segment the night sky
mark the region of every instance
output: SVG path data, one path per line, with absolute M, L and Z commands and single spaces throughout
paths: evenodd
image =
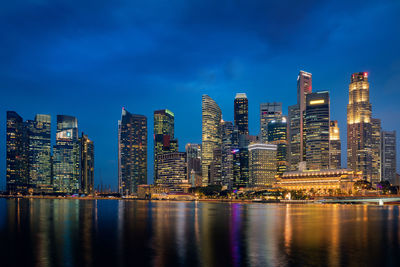
M 79 131 L 84 131 L 95 143 L 95 183 L 111 184 L 115 190 L 117 183 L 117 122 L 124 106 L 129 112 L 148 116 L 148 182 L 153 182 L 153 110 L 167 108 L 175 112 L 175 132 L 182 152 L 187 142 L 201 142 L 201 94 L 208 94 L 221 106 L 224 120 L 233 120 L 233 100 L 236 92 L 245 92 L 249 99 L 250 134 L 259 134 L 259 103 L 277 101 L 283 102 L 285 115 L 289 105 L 297 104 L 296 80 L 299 69 L 313 73 L 313 90 L 329 90 L 331 94 L 331 119 L 339 120 L 342 142 L 342 149 L 346 149 L 346 107 L 348 100 L 348 86 L 352 72 L 369 71 L 370 93 L 374 117 L 381 118 L 383 129 L 400 131 L 400 5 L 400 1 L 324 1 L 217 1 L 213 0 L 185 1 L 130 1 L 16 0 L 2 2 L 0 10 L 0 141 L 0 189 L 5 189 L 6 110 L 15 110 L 25 119 L 33 119 L 36 113 L 52 115 L 53 140 L 55 137 L 56 114 L 74 115 L 78 118 Z

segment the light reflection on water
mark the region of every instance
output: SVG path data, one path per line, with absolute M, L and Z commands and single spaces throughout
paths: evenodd
M 1 266 L 199 266 L 372 266 L 400 266 L 400 236 L 399 225 L 400 215 L 398 206 L 326 205 L 254 204 L 186 202 L 158 202 L 136 201 L 96 200 L 0 199 L 0 252 Z

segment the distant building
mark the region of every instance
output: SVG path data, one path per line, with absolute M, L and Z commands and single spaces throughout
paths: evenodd
M 371 180 L 370 182 L 374 185 L 379 182 L 381 181 L 381 130 L 382 132 L 381 125 L 381 119 L 371 118 L 371 143 L 372 159 L 371 168 L 372 166 L 371 176 Z
M 220 147 L 222 142 L 221 133 L 221 123 L 222 115 L 221 110 L 217 103 L 213 99 L 207 95 L 203 95 L 202 98 L 202 154 L 201 158 L 202 162 L 202 186 L 207 186 L 210 181 L 210 167 L 213 161 L 214 149 Z
M 275 182 L 275 177 L 277 173 L 277 145 L 271 144 L 258 143 L 256 144 L 252 144 L 248 146 L 249 154 L 249 185 L 253 187 L 265 187 L 272 186 Z
M 308 171 L 310 170 L 288 172 L 284 173 L 281 178 L 278 178 L 276 186 L 282 189 L 291 191 L 292 190 L 305 190 L 306 192 L 310 192 L 318 194 L 339 193 L 351 193 L 355 182 L 362 179 L 362 174 L 348 169 L 326 169 L 328 170 Z
M 88 136 L 82 133 L 80 140 L 81 163 L 81 193 L 88 195 L 94 193 L 94 145 L 93 141 L 88 138 Z
M 268 125 L 270 121 L 281 119 L 282 115 L 282 103 L 278 102 L 273 102 L 271 103 L 261 103 L 260 106 L 260 134 L 261 142 L 265 143 L 268 142 Z
M 329 163 L 329 169 L 341 169 L 341 148 L 340 131 L 338 126 L 338 122 L 335 120 L 331 121 L 330 122 L 330 127 L 329 140 L 330 138 L 329 151 L 330 156 Z
M 52 192 L 53 190 L 51 183 L 52 178 L 51 175 L 51 115 L 46 115 L 38 114 L 33 121 L 29 120 L 26 122 L 28 134 L 28 158 L 29 180 L 29 187 L 33 189 L 34 192 Z
M 222 155 L 221 174 L 221 181 L 222 185 L 227 187 L 227 188 L 231 189 L 233 185 L 234 165 L 234 154 L 232 153 L 234 149 L 238 149 L 238 144 L 234 142 L 233 135 L 235 128 L 232 123 L 233 122 L 227 121 L 222 121 L 222 142 L 221 151 Z
M 158 165 L 157 160 L 159 155 L 161 155 L 165 153 L 176 152 L 178 151 L 178 141 L 174 139 L 174 113 L 167 109 L 154 111 L 154 179 L 155 183 L 158 183 L 157 171 Z
M 295 105 L 289 106 L 288 125 L 288 154 L 289 170 L 293 171 L 298 169 L 299 163 L 303 160 L 303 156 L 301 148 L 301 143 L 303 139 L 301 130 L 300 123 L 302 123 L 300 119 L 300 112 L 299 105 L 297 104 Z
M 245 93 L 237 93 L 234 100 L 234 125 L 238 127 L 239 134 L 243 135 L 247 135 L 249 134 L 248 125 L 248 101 L 247 97 Z
M 57 125 L 56 144 L 54 147 L 53 171 L 54 171 L 53 183 L 54 191 L 58 193 L 66 193 L 70 194 L 75 193 L 79 193 L 80 187 L 80 146 L 78 138 L 78 125 L 76 117 L 65 115 L 57 115 Z
M 382 131 L 381 139 L 382 143 L 381 154 L 382 152 L 382 180 L 388 180 L 391 184 L 395 184 L 396 178 L 396 131 Z
M 306 95 L 306 107 L 304 115 L 304 121 L 305 143 L 307 167 L 311 170 L 329 169 L 330 156 L 329 151 L 330 114 L 330 105 L 329 92 L 325 91 L 320 92 L 310 93 Z
M 122 109 L 122 114 L 121 119 L 118 123 L 118 128 L 119 136 L 118 141 L 119 147 L 118 151 L 119 155 L 118 160 L 118 180 L 119 192 L 124 195 L 128 195 L 137 193 L 137 186 L 143 184 L 147 184 L 147 118 L 142 115 L 137 115 L 129 113 L 126 109 Z
M 196 144 L 188 143 L 185 148 L 186 148 L 187 166 L 187 179 L 191 185 L 193 187 L 197 187 L 202 185 L 201 160 L 201 144 Z
M 213 151 L 213 160 L 210 166 L 209 172 L 210 181 L 209 183 L 213 185 L 222 185 L 222 152 L 221 147 L 216 147 Z
M 286 117 L 281 117 L 271 121 L 268 124 L 268 137 L 267 141 L 269 143 L 277 145 L 277 175 L 281 175 L 287 171 L 288 164 L 287 157 L 287 122 Z
M 157 177 L 159 177 L 157 185 L 167 186 L 171 188 L 171 191 L 181 191 L 182 187 L 190 184 L 187 179 L 187 171 L 186 152 L 171 152 L 169 153 L 165 153 L 158 156 L 158 160 Z
M 369 90 L 368 73 L 364 72 L 357 73 L 352 73 L 351 80 L 349 87 L 349 103 L 347 107 L 347 167 L 355 171 L 361 171 L 364 179 L 370 181 L 372 173 L 372 156 L 371 145 L 372 141 L 371 116 L 371 104 L 369 100 Z
M 28 157 L 27 144 L 28 144 L 26 128 L 24 123 L 23 118 L 13 111 L 7 111 L 6 145 L 6 174 L 7 192 L 12 193 L 23 193 L 27 192 L 28 186 L 28 178 L 29 174 L 28 169 Z

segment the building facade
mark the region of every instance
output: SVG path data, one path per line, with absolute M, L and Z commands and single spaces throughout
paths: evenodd
M 302 160 L 301 145 L 302 139 L 301 135 L 302 135 L 300 124 L 301 123 L 300 116 L 300 112 L 299 105 L 298 104 L 289 106 L 288 111 L 289 109 L 288 122 L 288 154 L 289 170 L 294 171 L 298 169 L 298 165 Z
M 278 102 L 274 102 L 270 103 L 261 103 L 260 106 L 260 134 L 261 142 L 265 142 L 264 143 L 268 142 L 268 123 L 272 121 L 281 119 L 282 115 L 282 103 Z
M 220 147 L 222 142 L 221 131 L 221 123 L 222 115 L 221 110 L 217 103 L 213 99 L 207 95 L 203 95 L 202 98 L 202 154 L 201 158 L 202 164 L 202 186 L 207 186 L 210 181 L 210 167 L 213 161 L 214 149 Z
M 381 130 L 382 132 L 381 125 L 381 119 L 371 118 L 371 147 L 372 159 L 371 168 L 372 166 L 371 175 L 371 183 L 374 185 L 379 182 L 381 181 Z
M 396 131 L 382 131 L 382 140 L 381 138 L 382 144 L 381 152 L 382 154 L 382 180 L 386 180 L 390 182 L 391 184 L 395 184 L 396 178 L 396 172 L 397 168 L 396 163 Z
M 234 125 L 238 128 L 239 134 L 243 135 L 247 135 L 249 134 L 248 123 L 248 101 L 247 97 L 245 93 L 237 93 L 234 100 Z
M 276 157 L 277 163 L 277 175 L 281 175 L 288 170 L 287 151 L 287 122 L 286 117 L 282 117 L 275 120 L 270 121 L 268 125 L 268 140 L 267 138 L 268 143 L 275 144 L 277 147 L 277 153 L 276 151 L 277 159 Z
M 349 89 L 349 103 L 347 107 L 347 164 L 348 168 L 357 171 L 361 171 L 364 179 L 371 181 L 372 171 L 372 152 L 371 145 L 372 141 L 371 112 L 371 105 L 369 99 L 369 90 L 368 73 L 364 72 L 361 72 L 352 74 Z
M 157 176 L 159 177 L 159 181 L 157 185 L 167 186 L 171 188 L 172 191 L 177 191 L 185 185 L 189 185 L 187 178 L 187 169 L 186 152 L 169 152 L 171 153 L 166 153 L 158 155 L 158 172 Z
M 329 92 L 325 91 L 310 93 L 306 95 L 306 106 L 304 118 L 305 145 L 306 155 L 305 159 L 307 163 L 307 167 L 311 170 L 329 169 L 330 156 L 329 152 L 330 112 L 330 105 Z
M 187 180 L 188 180 L 192 187 L 198 187 L 202 185 L 201 164 L 201 144 L 199 144 L 187 143 L 185 149 L 186 149 L 187 165 Z
M 80 180 L 81 184 L 81 188 L 80 192 L 87 195 L 94 193 L 94 145 L 93 141 L 88 138 L 88 136 L 82 133 L 82 135 L 79 141 L 80 141 L 81 165 L 80 163 L 81 169 L 81 178 Z
M 334 120 L 330 121 L 330 127 L 329 140 L 330 138 L 329 151 L 330 156 L 329 159 L 329 169 L 341 169 L 341 148 L 340 131 L 339 129 L 337 120 Z
M 121 119 L 118 123 L 118 128 L 119 136 L 118 141 L 119 147 L 118 151 L 119 155 L 118 160 L 118 178 L 119 194 L 128 195 L 137 193 L 137 186 L 141 184 L 147 184 L 147 118 L 142 115 L 131 114 L 126 109 L 122 109 L 122 114 Z
M 265 187 L 272 186 L 276 181 L 275 177 L 277 173 L 277 145 L 271 144 L 258 143 L 256 144 L 252 144 L 248 146 L 249 152 L 249 185 L 253 187 Z

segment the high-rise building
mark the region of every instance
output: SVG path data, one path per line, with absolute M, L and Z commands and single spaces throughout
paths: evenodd
M 221 146 L 217 147 L 216 147 L 213 152 L 213 160 L 210 166 L 210 181 L 209 183 L 213 185 L 222 185 L 222 151 Z
M 82 133 L 80 140 L 81 166 L 81 193 L 88 195 L 94 193 L 94 145 L 93 141 L 88 138 L 88 136 Z
M 13 111 L 7 111 L 7 118 L 6 141 L 6 174 L 7 192 L 12 193 L 16 193 L 20 192 L 23 193 L 27 192 L 28 186 L 28 162 L 27 143 L 28 145 L 27 134 L 25 124 L 23 121 L 23 118 Z
M 77 120 L 74 116 L 61 115 L 57 115 L 57 125 L 56 144 L 54 147 L 53 172 L 54 170 L 53 183 L 54 191 L 58 193 L 78 193 L 80 189 L 80 146 L 78 138 L 78 127 Z
M 52 192 L 51 178 L 51 116 L 49 115 L 37 114 L 34 120 L 30 120 L 26 122 L 28 135 L 28 156 L 29 182 L 29 187 L 33 189 L 34 192 Z
M 171 153 L 166 153 L 158 155 L 158 166 L 157 170 L 158 172 L 157 176 L 159 179 L 158 185 L 168 186 L 174 191 L 179 191 L 183 184 L 188 184 L 187 175 L 187 171 L 186 152 L 169 152 Z
M 312 92 L 312 74 L 304 71 L 300 71 L 297 78 L 297 104 L 289 107 L 289 147 L 289 160 L 290 170 L 294 171 L 299 168 L 299 163 L 306 160 L 305 143 L 304 119 L 305 115 L 306 105 L 306 96 Z
M 248 146 L 249 152 L 249 182 L 250 186 L 255 187 L 264 187 L 271 186 L 275 182 L 275 178 L 277 170 L 277 165 L 276 161 L 277 157 L 276 155 L 277 151 L 277 145 L 272 144 L 256 143 Z
M 210 167 L 213 161 L 214 149 L 216 148 L 220 148 L 222 142 L 221 133 L 221 123 L 222 115 L 221 110 L 217 103 L 213 99 L 207 95 L 203 95 L 202 98 L 202 158 L 201 156 L 202 164 L 202 185 L 207 186 L 210 181 Z
M 281 117 L 271 121 L 268 124 L 268 140 L 267 138 L 268 143 L 275 144 L 277 147 L 276 155 L 277 155 L 276 163 L 277 165 L 277 175 L 282 175 L 287 169 L 288 164 L 287 157 L 287 122 L 286 117 Z
M 341 148 L 340 131 L 339 129 L 337 120 L 334 120 L 330 121 L 330 134 L 329 132 L 330 145 L 329 149 L 330 157 L 329 168 L 332 169 L 341 169 Z
M 306 95 L 306 106 L 304 120 L 305 143 L 307 168 L 311 170 L 316 170 L 329 169 L 330 156 L 329 152 L 330 114 L 330 105 L 329 92 L 325 91 L 310 93 Z
M 381 119 L 371 118 L 371 143 L 372 161 L 371 165 L 372 169 L 371 174 L 371 184 L 375 184 L 381 181 L 381 130 L 382 132 L 381 125 Z
M 274 102 L 270 103 L 261 103 L 260 106 L 260 137 L 262 142 L 266 143 L 268 140 L 268 123 L 274 120 L 278 120 L 281 119 L 282 115 L 282 103 L 278 102 Z
M 197 144 L 187 143 L 185 149 L 186 149 L 187 165 L 187 175 L 188 175 L 187 179 L 191 185 L 193 187 L 197 187 L 202 185 L 201 164 L 201 144 Z
M 347 107 L 347 167 L 355 171 L 361 171 L 364 179 L 370 181 L 372 173 L 372 157 L 371 144 L 372 140 L 371 117 L 371 105 L 369 99 L 369 90 L 368 73 L 365 72 L 353 73 L 351 77 L 351 82 L 349 86 L 349 103 Z
M 234 157 L 233 150 L 239 148 L 234 146 L 233 132 L 235 128 L 232 123 L 233 122 L 227 121 L 222 121 L 222 145 L 221 149 L 222 155 L 222 163 L 221 170 L 222 168 L 221 177 L 221 181 L 222 185 L 227 187 L 227 188 L 231 189 L 233 185 L 234 163 Z
M 289 127 L 288 132 L 288 152 L 289 170 L 293 171 L 297 170 L 299 164 L 302 160 L 302 156 L 300 143 L 302 142 L 302 135 L 300 125 L 301 122 L 300 117 L 300 112 L 299 105 L 295 105 L 289 106 L 288 127 Z
M 154 111 L 154 180 L 156 184 L 160 182 L 157 177 L 158 173 L 157 171 L 158 165 L 157 161 L 159 156 L 165 153 L 176 152 L 178 151 L 178 142 L 174 138 L 174 113 L 167 109 L 160 110 Z
M 119 181 L 118 179 L 119 192 L 124 195 L 128 195 L 137 193 L 137 186 L 143 184 L 147 184 L 147 118 L 142 115 L 131 114 L 123 107 L 121 119 L 118 123 L 119 137 L 118 142 L 119 146 L 118 175 Z
M 391 184 L 395 184 L 396 176 L 396 131 L 382 131 L 381 139 L 382 149 L 381 147 L 382 159 L 382 170 L 381 172 L 382 176 L 382 180 L 388 180 Z
M 237 93 L 235 97 L 234 104 L 234 125 L 237 126 L 239 133 L 240 134 L 244 135 L 248 135 L 249 134 L 248 123 L 248 101 L 247 97 L 245 93 Z

